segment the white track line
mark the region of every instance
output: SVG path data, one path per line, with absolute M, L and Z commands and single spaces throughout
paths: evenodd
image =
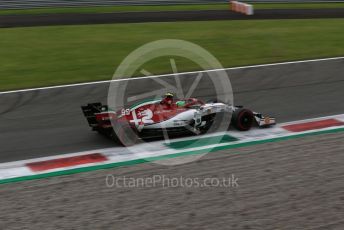
M 123 148 L 112 148 L 81 152 L 40 158 L 4 163 L 0 163 L 0 181 L 8 179 L 43 174 L 52 172 L 56 172 L 98 165 L 104 165 L 121 162 L 131 161 L 137 159 L 144 159 L 153 157 L 166 156 L 168 157 L 171 154 L 181 154 L 186 152 L 202 150 L 206 147 L 202 146 L 185 149 L 172 149 L 163 145 L 159 146 L 159 141 L 156 146 L 156 150 L 152 150 L 148 149 L 144 150 L 139 146 L 137 146 L 141 152 L 139 155 L 135 154 L 133 155 L 131 151 L 124 155 Z M 287 123 L 285 123 L 267 130 L 267 134 L 264 130 L 252 130 L 251 135 L 241 135 L 240 132 L 229 132 L 228 134 L 234 137 L 238 138 L 238 140 L 230 143 L 219 143 L 210 145 L 205 148 L 209 148 L 209 149 L 222 146 L 226 148 L 227 145 L 228 149 L 232 145 L 248 143 L 257 141 L 272 140 L 278 138 L 297 136 L 305 134 L 330 130 L 334 130 L 342 128 L 343 126 L 330 127 L 299 132 L 291 132 L 281 127 Z M 56 160 L 67 157 L 68 158 L 74 156 L 90 154 L 93 154 L 98 153 L 108 158 L 105 161 L 82 164 L 76 164 L 72 166 L 58 167 L 36 172 L 27 165 L 29 163 L 39 162 L 49 160 Z M 336 118 L 337 120 L 344 121 L 344 114 L 339 115 L 322 117 L 326 119 L 329 118 Z M 310 122 L 321 119 L 321 116 L 315 119 L 306 119 Z M 294 121 L 294 123 L 303 123 L 304 119 L 300 121 Z M 120 149 L 120 154 L 115 151 Z M 265 134 L 261 135 L 263 131 Z
M 106 153 L 115 151 L 124 152 L 125 147 L 112 147 L 110 148 L 106 148 L 89 150 L 77 152 L 62 154 L 43 157 L 28 159 L 8 162 L 0 163 L 0 170 L 13 167 L 13 166 L 22 165 L 39 161 L 44 161 L 64 158 L 69 157 L 79 156 L 96 153 Z M 317 117 L 313 118 L 304 119 L 281 123 L 267 130 L 268 131 L 273 129 L 280 128 L 286 125 L 296 124 L 300 124 L 306 122 L 310 122 L 324 120 L 334 118 L 332 119 L 337 119 L 344 122 L 344 114 L 336 114 L 338 115 L 333 115 Z M 204 137 L 208 137 L 221 135 L 226 134 L 233 135 L 233 131 L 231 132 L 221 133 L 217 133 L 201 136 Z M 199 136 L 197 137 L 192 137 L 178 138 L 176 141 L 190 140 L 200 138 Z M 316 130 L 308 130 L 310 131 L 296 132 L 289 132 L 294 135 L 305 133 L 310 133 Z M 165 141 L 155 141 L 157 142 L 152 142 L 152 144 L 156 143 L 157 144 L 161 144 Z M 329 129 L 335 129 L 338 127 L 329 127 Z
M 176 74 L 164 74 L 160 75 L 146 76 L 132 78 L 128 78 L 111 80 L 98 81 L 92 82 L 80 83 L 63 85 L 51 86 L 47 87 L 33 88 L 18 90 L 16 90 L 0 92 L 0 95 L 15 93 L 24 92 L 53 89 L 62 88 L 81 86 L 100 84 L 101 84 L 120 81 L 125 81 L 141 79 L 152 78 L 171 76 L 173 76 Z M 296 64 L 314 62 L 337 60 L 344 59 L 344 56 L 341 57 L 326 58 L 318 59 L 314 59 L 297 61 L 281 62 L 279 63 L 263 64 L 246 66 L 217 69 L 216 69 L 197 71 L 186 72 L 178 73 L 180 75 L 191 74 L 209 72 L 213 72 L 225 70 L 235 70 L 237 69 L 256 68 L 272 66 L 281 65 Z

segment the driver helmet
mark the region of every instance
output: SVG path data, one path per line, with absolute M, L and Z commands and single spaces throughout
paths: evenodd
M 174 95 L 171 93 L 169 92 L 165 94 L 165 98 L 169 98 L 173 99 Z
M 169 92 L 165 94 L 164 97 L 164 101 L 168 104 L 172 104 L 174 95 L 171 93 Z

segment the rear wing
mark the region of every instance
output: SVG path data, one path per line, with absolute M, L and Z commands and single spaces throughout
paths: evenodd
M 99 113 L 105 110 L 105 111 L 108 109 L 106 105 L 102 105 L 102 103 L 90 103 L 85 106 L 81 106 L 82 111 L 88 122 L 90 127 L 94 127 L 98 126 L 98 123 L 96 119 L 96 113 Z

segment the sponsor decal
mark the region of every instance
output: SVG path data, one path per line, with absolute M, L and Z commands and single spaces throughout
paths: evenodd
M 270 124 L 270 120 L 271 122 L 270 117 L 265 117 L 264 121 L 266 125 L 267 124 Z

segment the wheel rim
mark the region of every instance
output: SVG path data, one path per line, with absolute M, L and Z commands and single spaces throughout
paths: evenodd
M 239 124 L 238 124 L 242 130 L 247 130 L 251 128 L 253 120 L 252 114 L 249 112 L 246 111 L 241 114 L 240 113 L 239 120 Z

